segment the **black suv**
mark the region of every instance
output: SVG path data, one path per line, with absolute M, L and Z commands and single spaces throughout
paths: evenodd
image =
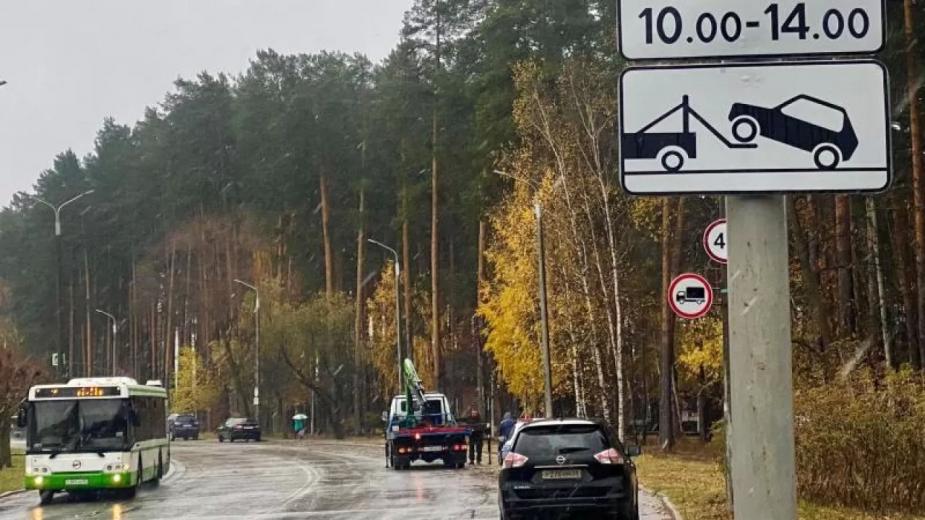
M 221 443 L 227 440 L 232 443 L 236 440 L 252 440 L 258 442 L 261 440 L 261 432 L 259 424 L 255 420 L 248 418 L 229 418 L 217 429 L 218 439 Z
M 189 414 L 178 414 L 169 421 L 169 430 L 171 441 L 178 438 L 198 440 L 200 432 L 200 427 L 199 422 L 195 415 Z
M 499 505 L 502 519 L 531 518 L 541 514 L 545 517 L 602 518 L 628 520 L 638 520 L 638 489 L 635 466 L 629 457 L 639 454 L 638 448 L 625 449 L 604 423 L 582 419 L 550 419 L 535 421 L 525 425 L 514 434 L 511 452 L 505 457 L 499 477 Z

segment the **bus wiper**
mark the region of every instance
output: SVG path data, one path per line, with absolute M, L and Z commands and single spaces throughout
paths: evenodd
M 62 450 L 58 449 L 52 451 L 50 457 L 49 455 L 49 459 L 53 459 L 57 457 L 58 455 L 62 453 Z

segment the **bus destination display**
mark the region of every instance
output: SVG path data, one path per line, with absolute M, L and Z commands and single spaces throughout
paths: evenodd
M 76 398 L 99 397 L 108 397 L 121 395 L 119 387 L 98 387 L 94 386 L 82 387 L 64 387 L 42 388 L 36 388 L 35 395 L 36 398 Z

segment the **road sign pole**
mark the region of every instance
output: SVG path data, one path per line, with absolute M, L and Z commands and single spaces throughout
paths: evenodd
M 733 393 L 730 404 L 731 420 L 727 434 L 731 449 L 731 466 L 734 500 L 734 517 L 738 519 L 772 518 L 776 520 L 794 520 L 796 516 L 795 456 L 793 422 L 793 399 L 788 248 L 785 202 L 783 196 L 737 196 L 726 198 L 730 250 L 728 271 L 730 348 L 729 361 L 730 380 Z

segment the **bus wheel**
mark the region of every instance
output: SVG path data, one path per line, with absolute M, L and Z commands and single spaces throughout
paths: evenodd
M 160 481 L 164 475 L 163 468 L 162 455 L 159 454 L 158 459 L 158 464 L 155 477 L 152 481 L 154 485 L 159 485 Z
M 55 492 L 52 490 L 44 490 L 39 492 L 41 505 L 47 505 L 51 503 Z
M 137 495 L 138 483 L 136 485 L 128 488 L 120 489 L 118 492 L 118 497 L 124 499 L 132 499 Z
M 136 489 L 141 486 L 144 480 L 144 475 L 142 459 L 139 454 L 138 463 L 138 467 L 135 487 Z

